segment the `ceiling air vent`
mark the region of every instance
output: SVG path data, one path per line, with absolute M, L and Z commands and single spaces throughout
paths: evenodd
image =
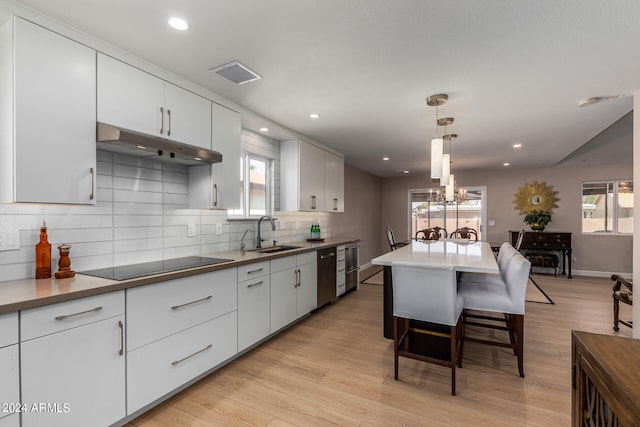
M 239 62 L 237 60 L 210 70 L 211 71 L 239 85 L 261 79 L 262 77 Z

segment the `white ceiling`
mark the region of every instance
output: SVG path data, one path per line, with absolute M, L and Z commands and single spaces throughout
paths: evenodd
M 556 164 L 632 110 L 632 94 L 640 88 L 640 3 L 636 0 L 399 0 L 190 0 L 24 0 L 19 2 L 164 68 L 291 129 L 345 153 L 347 163 L 380 176 L 398 176 L 406 168 L 413 174 L 426 174 L 429 168 L 429 140 L 436 135 L 435 108 L 426 106 L 425 97 L 438 93 L 449 94 L 449 103 L 440 108 L 440 116 L 456 118 L 446 132 L 460 135 L 453 143 L 453 170 L 499 168 L 507 161 L 514 167 L 544 167 Z M 237 59 L 264 77 L 260 80 L 239 87 L 207 70 Z M 621 95 L 626 97 L 579 109 L 577 104 L 583 97 Z M 187 19 L 191 29 L 181 33 L 168 27 L 166 21 L 172 14 Z M 318 120 L 308 118 L 313 111 L 322 115 Z M 257 126 L 261 120 L 247 121 L 246 125 Z M 524 144 L 520 150 L 511 148 L 517 142 Z M 387 163 L 380 160 L 385 154 L 392 158 Z

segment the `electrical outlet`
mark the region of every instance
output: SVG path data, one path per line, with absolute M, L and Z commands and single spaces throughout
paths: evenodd
M 216 235 L 221 235 L 223 232 L 222 223 L 216 223 Z
M 9 227 L 2 227 L 0 230 L 0 251 L 17 250 L 20 248 L 19 230 Z
M 187 236 L 189 237 L 193 237 L 196 235 L 195 224 L 188 224 L 187 227 Z
M 491 226 L 495 226 L 496 223 L 495 220 L 491 219 L 488 221 L 488 225 Z
M 281 230 L 286 228 L 285 221 L 278 221 L 279 225 L 279 229 L 281 229 Z
M 576 262 L 577 260 L 577 258 L 576 257 L 572 257 L 572 262 Z

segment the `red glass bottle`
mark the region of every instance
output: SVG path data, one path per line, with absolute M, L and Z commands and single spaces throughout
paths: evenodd
M 36 247 L 36 279 L 49 278 L 51 277 L 51 244 L 46 240 L 48 239 L 47 232 L 46 223 L 43 222 L 43 225 L 40 229 L 40 240 Z

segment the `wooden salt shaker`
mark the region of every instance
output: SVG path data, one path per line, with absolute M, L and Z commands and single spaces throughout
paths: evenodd
M 58 246 L 60 257 L 58 262 L 59 270 L 55 274 L 55 278 L 59 279 L 66 278 L 70 278 L 75 276 L 75 271 L 70 269 L 70 262 L 69 253 L 71 246 L 68 244 L 63 244 Z

